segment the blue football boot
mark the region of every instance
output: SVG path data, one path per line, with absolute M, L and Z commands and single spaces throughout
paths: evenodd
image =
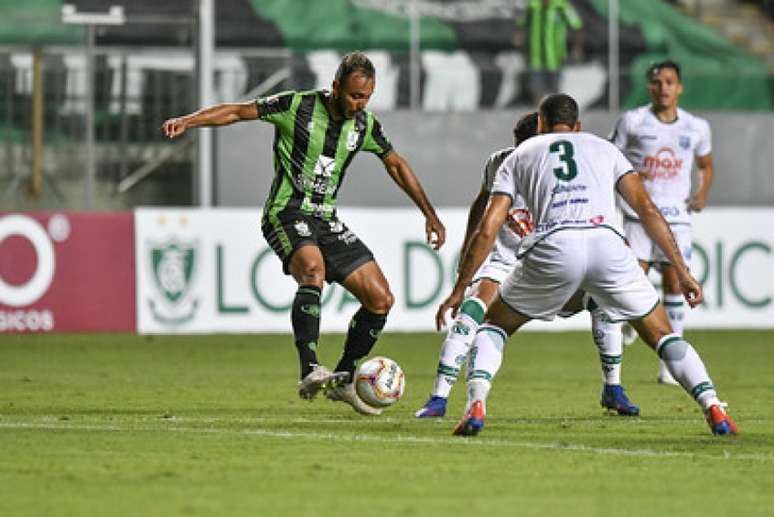
M 455 427 L 453 431 L 453 435 L 464 436 L 474 436 L 478 434 L 484 426 L 485 411 L 482 400 L 476 400 Z
M 639 416 L 640 412 L 639 407 L 633 404 L 628 398 L 623 387 L 619 385 L 613 385 L 605 384 L 601 394 L 600 405 L 605 409 L 616 411 L 618 415 L 631 416 Z
M 447 398 L 436 396 L 431 396 L 422 408 L 421 408 L 415 412 L 415 418 L 437 418 L 445 416 L 447 402 Z

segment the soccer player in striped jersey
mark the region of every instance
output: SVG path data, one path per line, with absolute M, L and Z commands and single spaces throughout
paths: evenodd
M 383 328 L 394 299 L 384 275 L 369 249 L 336 215 L 336 197 L 348 167 L 355 155 L 361 151 L 373 153 L 381 159 L 387 172 L 399 187 L 412 199 L 424 216 L 427 242 L 437 249 L 445 242 L 445 229 L 410 166 L 393 148 L 376 117 L 366 108 L 375 86 L 375 68 L 365 54 L 353 51 L 342 58 L 330 90 L 291 91 L 243 103 L 222 104 L 165 121 L 163 132 L 170 138 L 181 136 L 189 127 L 220 126 L 242 121 L 262 120 L 275 125 L 274 156 L 274 180 L 263 210 L 261 229 L 269 244 L 282 261 L 284 272 L 291 275 L 299 286 L 292 305 L 291 321 L 300 362 L 299 396 L 312 400 L 322 389 L 329 399 L 346 402 L 362 414 L 379 414 L 381 410 L 366 405 L 357 395 L 352 381 L 357 362 L 370 352 Z M 340 283 L 362 303 L 351 320 L 342 355 L 333 372 L 318 363 L 316 352 L 320 331 L 321 295 L 324 281 Z
M 668 223 L 675 237 L 684 260 L 690 264 L 692 245 L 690 213 L 701 211 L 704 207 L 714 174 L 711 150 L 711 134 L 708 122 L 678 107 L 678 100 L 683 90 L 679 65 L 671 60 L 652 64 L 647 71 L 648 89 L 651 99 L 650 104 L 624 113 L 617 122 L 610 139 L 620 149 L 638 172 L 646 189 Z M 626 203 L 622 202 L 625 234 L 642 267 L 646 272 L 653 266 L 661 273 L 664 297 L 663 301 L 674 332 L 682 336 L 684 325 L 685 307 L 675 269 L 646 232 L 637 214 Z M 661 360 L 657 381 L 666 384 L 677 384 Z M 694 160 L 698 167 L 700 182 L 694 193 L 691 193 L 691 178 Z M 630 327 L 625 326 L 625 333 L 632 337 L 626 341 L 633 341 L 634 334 Z
M 648 279 L 616 226 L 615 193 L 619 193 L 640 218 L 645 229 L 675 268 L 681 292 L 692 307 L 703 301 L 703 290 L 688 269 L 667 223 L 647 193 L 631 164 L 613 144 L 589 133 L 580 132 L 577 102 L 566 94 L 553 94 L 540 103 L 538 125 L 540 134 L 522 145 L 509 155 L 498 170 L 493 186 L 491 200 L 465 254 L 452 292 L 440 306 L 436 315 L 436 326 L 444 326 L 447 309 L 455 316 L 463 300 L 465 289 L 489 252 L 516 196 L 521 196 L 534 220 L 535 238 L 519 250 L 519 261 L 500 289 L 473 343 L 473 369 L 487 373 L 468 381 L 468 401 L 465 413 L 453 432 L 459 435 L 475 435 L 483 428 L 488 394 L 502 361 L 502 354 L 507 338 L 532 319 L 552 320 L 578 289 L 586 290 L 612 321 L 630 321 L 640 336 L 665 362 L 672 375 L 701 408 L 713 434 L 736 434 L 737 428 L 723 408 L 701 358 L 691 345 L 673 330 L 655 289 Z
M 533 231 L 531 217 L 525 206 L 524 200 L 520 196 L 514 200 L 505 223 L 499 230 L 492 250 L 485 262 L 477 272 L 455 319 L 449 327 L 446 337 L 441 347 L 435 380 L 429 399 L 414 415 L 418 418 L 444 417 L 449 395 L 463 365 L 471 360 L 470 350 L 472 342 L 488 308 L 494 300 L 498 289 L 517 263 L 517 251 L 523 239 Z M 591 298 L 579 291 L 558 315 L 568 317 L 588 308 L 592 319 L 592 336 L 598 349 L 602 369 L 603 383 L 600 402 L 603 407 L 625 416 L 639 416 L 639 408 L 629 400 L 620 381 L 621 375 L 622 345 L 620 323 L 611 322 Z M 490 197 L 496 172 L 505 159 L 521 144 L 537 134 L 537 112 L 520 117 L 513 130 L 514 146 L 497 151 L 489 157 L 484 167 L 481 190 L 471 206 L 462 247 L 461 257 L 467 248 L 473 233 L 480 221 Z M 469 379 L 478 375 L 487 376 L 486 372 L 473 370 L 468 364 L 467 374 Z

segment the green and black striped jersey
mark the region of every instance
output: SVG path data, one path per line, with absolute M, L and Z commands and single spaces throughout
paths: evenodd
M 371 112 L 363 110 L 352 119 L 334 120 L 327 111 L 325 101 L 330 94 L 326 89 L 300 92 L 291 91 L 256 100 L 260 119 L 271 123 L 276 127 L 273 147 L 275 175 L 270 194 L 264 208 L 264 216 L 276 213 L 286 208 L 296 208 L 307 214 L 327 220 L 335 215 L 336 197 L 347 168 L 358 151 L 369 151 L 382 158 L 392 150 L 392 145 L 383 133 L 380 124 Z

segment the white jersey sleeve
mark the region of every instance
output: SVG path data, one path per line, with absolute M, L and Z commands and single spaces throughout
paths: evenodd
M 711 130 L 709 124 L 706 120 L 696 117 L 696 125 L 698 136 L 698 140 L 695 151 L 695 157 L 701 157 L 706 156 L 712 152 Z
M 491 154 L 488 158 L 485 164 L 482 180 L 482 190 L 492 193 L 492 188 L 497 171 L 507 156 L 511 154 L 515 147 L 508 147 Z
M 614 145 L 620 149 L 624 149 L 626 147 L 628 135 L 627 115 L 623 114 L 617 121 L 611 133 L 608 138 Z

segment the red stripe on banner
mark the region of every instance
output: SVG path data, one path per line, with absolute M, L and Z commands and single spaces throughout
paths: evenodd
M 7 213 L 0 213 L 0 333 L 21 332 L 135 331 L 136 325 L 134 258 L 134 220 L 132 212 L 78 213 L 73 212 L 41 213 Z

